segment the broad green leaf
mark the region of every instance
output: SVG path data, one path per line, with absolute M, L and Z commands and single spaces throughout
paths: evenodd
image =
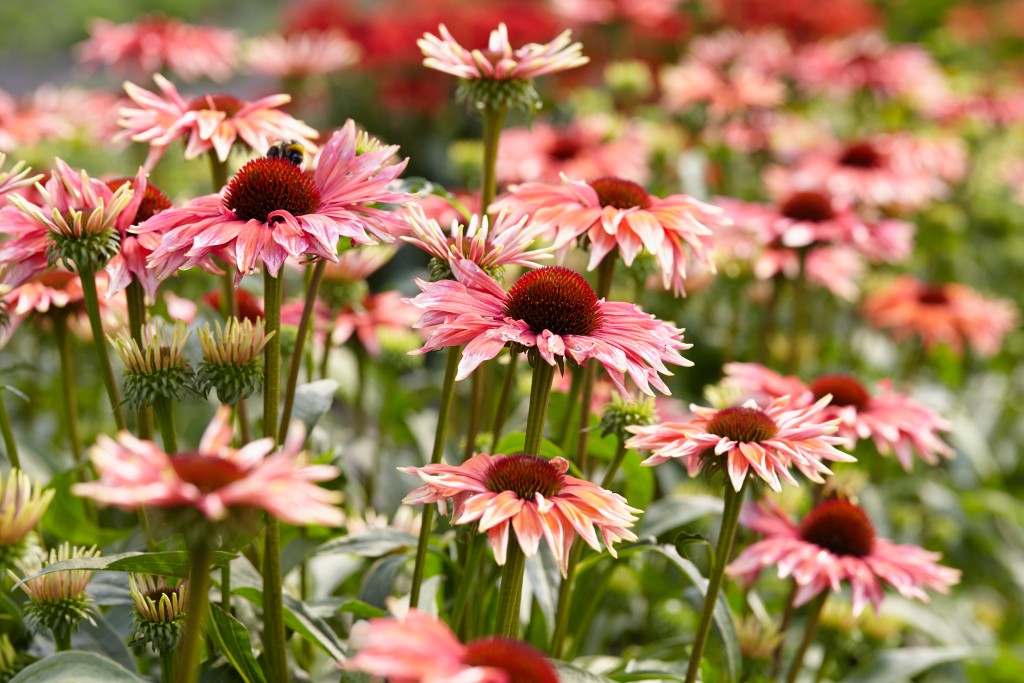
M 118 529 L 100 528 L 86 511 L 85 501 L 71 493 L 70 487 L 79 481 L 79 469 L 75 468 L 55 475 L 46 488 L 55 490 L 56 494 L 41 521 L 42 530 L 57 538 L 68 541 L 76 545 L 90 545 L 95 544 L 103 546 L 116 540 L 125 538 L 132 533 L 132 529 Z
M 653 468 L 640 466 L 641 459 L 634 453 L 627 453 L 621 465 L 622 476 L 626 482 L 622 493 L 632 507 L 646 510 L 653 500 L 655 491 L 655 477 Z
M 559 661 L 552 661 L 558 673 L 560 683 L 612 683 L 611 679 L 598 675 L 581 668 L 565 662 Z
M 265 678 L 261 669 L 254 658 L 248 631 L 239 621 L 216 605 L 210 605 L 211 622 L 209 632 L 217 647 L 227 658 L 238 673 L 246 683 L 265 683 Z
M 311 606 L 285 593 L 284 598 L 284 614 L 286 626 L 296 632 L 303 638 L 322 649 L 325 653 L 336 660 L 341 661 L 347 657 L 344 644 L 340 641 L 332 628 L 319 616 L 313 613 Z M 261 589 L 250 587 L 241 587 L 231 591 L 249 600 L 261 608 L 264 601 Z
M 881 651 L 871 664 L 845 679 L 842 683 L 903 683 L 932 668 L 941 664 L 975 658 L 992 658 L 998 653 L 992 648 L 969 646 L 943 646 L 939 647 L 913 647 Z
M 648 506 L 640 520 L 636 533 L 641 536 L 657 536 L 685 525 L 707 515 L 721 515 L 723 504 L 722 498 L 701 494 L 674 494 L 655 501 Z
M 305 426 L 307 435 L 311 432 L 316 423 L 328 412 L 332 404 L 339 385 L 335 380 L 324 379 L 302 385 L 296 388 L 292 416 L 293 420 L 300 420 Z
M 150 553 L 134 551 L 99 557 L 72 559 L 51 564 L 35 574 L 24 578 L 15 584 L 15 588 L 33 578 L 57 571 L 71 570 L 120 571 L 161 575 L 179 578 L 187 578 L 189 571 L 188 553 L 184 551 L 170 551 Z M 213 553 L 213 567 L 225 566 L 236 555 L 218 551 Z
M 393 556 L 382 557 L 373 563 L 366 573 L 359 591 L 358 598 L 367 603 L 381 608 L 385 607 L 385 600 L 391 596 L 394 578 L 399 568 L 407 559 L 404 555 L 391 555 Z
M 378 618 L 387 616 L 387 612 L 384 610 L 357 599 L 351 599 L 343 603 L 338 609 L 339 612 L 346 613 L 350 613 L 358 617 L 369 619 L 370 618 Z
M 379 557 L 396 551 L 414 548 L 418 540 L 416 536 L 394 528 L 382 528 L 380 529 L 371 529 L 332 540 L 320 546 L 311 554 L 316 555 L 341 554 L 352 554 L 364 557 Z
M 145 683 L 143 679 L 111 660 L 96 653 L 80 651 L 57 652 L 23 669 L 9 683 L 106 683 Z

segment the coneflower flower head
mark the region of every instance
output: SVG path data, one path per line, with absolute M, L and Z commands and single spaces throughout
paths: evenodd
M 48 231 L 49 243 L 48 258 L 51 266 L 58 261 L 71 270 L 89 267 L 94 270 L 103 266 L 118 252 L 120 237 L 116 225 L 117 219 L 133 198 L 133 191 L 129 183 L 112 190 L 101 181 L 90 178 L 84 170 L 77 172 L 57 157 L 52 173 L 45 185 L 35 184 L 42 200 L 38 206 L 16 194 L 9 195 L 9 201 L 26 215 Z
M 19 585 L 30 600 L 25 606 L 27 624 L 35 631 L 46 629 L 53 631 L 58 640 L 67 638 L 81 620 L 86 619 L 92 623 L 91 611 L 93 602 L 86 594 L 86 587 L 94 572 L 83 569 L 68 569 L 55 571 L 38 576 L 34 576 L 51 565 L 69 560 L 96 558 L 101 554 L 96 546 L 88 547 L 72 546 L 67 541 L 51 551 L 47 554 L 29 554 L 18 565 L 27 580 Z M 8 575 L 16 582 L 22 579 L 9 569 Z
M 184 322 L 178 321 L 169 331 L 164 321 L 157 321 L 144 330 L 144 342 L 142 346 L 127 333 L 109 339 L 125 366 L 124 377 L 124 388 L 126 399 L 134 411 L 153 405 L 159 400 L 178 400 L 192 388 L 192 370 L 184 353 L 186 342 L 191 334 Z
M 150 645 L 158 652 L 166 652 L 177 646 L 183 632 L 187 597 L 187 584 L 181 580 L 174 586 L 169 586 L 165 577 L 155 577 L 143 574 L 129 574 L 130 595 L 134 608 L 135 629 L 129 642 L 130 645 Z
M 0 197 L 15 190 L 32 185 L 43 177 L 41 174 L 30 176 L 31 168 L 27 166 L 25 162 L 20 160 L 8 171 L 2 170 L 6 162 L 7 154 L 0 152 Z
M 632 435 L 625 428 L 632 425 L 646 426 L 654 424 L 658 421 L 653 397 L 645 397 L 638 401 L 624 399 L 620 396 L 613 395 L 611 399 L 604 407 L 598 427 L 602 436 L 612 435 L 623 442 Z
M 40 483 L 33 483 L 28 475 L 20 469 L 13 468 L 0 482 L 0 566 L 10 566 L 25 554 L 27 537 L 35 529 L 51 502 L 55 494 L 55 489 L 42 490 Z
M 254 323 L 248 319 L 240 321 L 235 317 L 227 319 L 223 329 L 218 321 L 212 330 L 208 322 L 198 332 L 203 358 L 196 376 L 196 388 L 201 395 L 208 395 L 214 388 L 221 403 L 235 403 L 261 390 L 263 379 L 262 350 L 275 332 L 266 333 L 263 319 Z

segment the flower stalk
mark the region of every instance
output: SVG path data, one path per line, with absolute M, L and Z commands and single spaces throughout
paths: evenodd
M 821 613 L 828 596 L 828 591 L 822 591 L 812 602 L 809 608 L 803 638 L 794 656 L 787 678 L 787 683 L 795 683 L 800 673 L 805 655 L 816 636 Z
M 495 412 L 492 427 L 491 453 L 495 451 L 500 440 L 505 421 L 507 417 L 512 392 L 516 383 L 519 354 L 514 350 L 510 349 L 510 357 L 505 376 L 502 389 Z
M 284 441 L 287 437 L 288 428 L 291 418 L 299 374 L 302 364 L 306 339 L 311 326 L 312 316 L 317 297 L 326 267 L 327 261 L 321 258 L 313 268 L 308 284 L 305 301 L 298 328 L 295 344 L 290 363 L 289 370 L 284 396 L 284 402 L 279 427 L 280 440 Z M 364 389 L 360 385 L 360 392 Z
M 178 651 L 178 657 L 175 669 L 178 683 L 194 683 L 198 680 L 200 645 L 205 631 L 204 618 L 207 611 L 210 582 L 209 573 L 212 560 L 212 547 L 208 541 L 200 536 L 190 549 L 190 570 L 188 586 L 188 598 L 185 625 Z
M 9 417 L 5 406 L 2 399 L 2 392 L 0 392 L 0 433 L 3 439 L 6 454 L 12 468 L 21 469 L 20 460 Z
M 83 298 L 91 328 L 94 345 L 99 358 L 101 375 L 103 379 L 111 406 L 114 419 L 118 431 L 127 430 L 127 424 L 116 379 L 114 375 L 106 344 L 106 336 L 103 329 L 95 277 L 95 266 L 90 263 L 77 264 L 83 293 Z
M 130 337 L 136 341 L 140 348 L 144 348 L 143 328 L 146 316 L 145 293 L 140 282 L 133 278 L 125 290 L 127 303 Z M 153 414 L 150 407 L 142 407 L 137 413 L 137 432 L 140 438 L 147 440 L 152 440 L 154 431 Z
M 591 361 L 584 366 L 580 395 L 580 414 L 576 450 L 576 462 L 581 473 L 585 476 L 587 468 L 589 431 L 593 391 L 596 378 L 597 364 Z M 606 299 L 610 293 L 618 252 L 617 247 L 605 256 L 598 267 L 598 284 L 596 292 L 598 299 Z

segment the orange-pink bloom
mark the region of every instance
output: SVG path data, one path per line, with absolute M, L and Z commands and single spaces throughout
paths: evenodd
M 230 446 L 233 430 L 230 406 L 222 406 L 205 432 L 197 451 L 170 455 L 150 441 L 139 440 L 127 432 L 121 432 L 116 441 L 102 434 L 89 454 L 98 474 L 97 481 L 77 484 L 73 487 L 74 494 L 125 509 L 148 508 L 195 508 L 212 522 L 227 519 L 234 507 L 257 507 L 289 524 L 339 526 L 345 521 L 339 506 L 341 494 L 319 487 L 314 482 L 328 481 L 338 476 L 340 470 L 330 465 L 308 465 L 301 454 L 305 435 L 303 429 L 292 429 L 283 449 L 276 454 L 273 439 L 264 438 L 235 449 Z
M 462 644 L 443 621 L 412 608 L 404 619 L 382 618 L 372 619 L 353 628 L 352 640 L 358 649 L 358 653 L 343 664 L 344 668 L 382 677 L 393 683 L 555 683 L 559 680 L 556 671 L 540 652 L 522 642 L 499 638 L 483 638 Z
M 225 162 L 233 146 L 239 140 L 257 153 L 262 154 L 280 140 L 295 140 L 308 149 L 313 149 L 317 131 L 279 108 L 291 100 L 288 94 L 271 95 L 248 103 L 230 94 L 208 94 L 185 101 L 172 82 L 157 73 L 153 77 L 160 91 L 160 95 L 129 82 L 123 86 L 136 107 L 122 107 L 118 123 L 124 129 L 115 137 L 150 144 L 150 151 L 145 166 L 152 169 L 173 141 L 187 137 L 184 154 L 186 159 L 192 159 L 212 150 L 221 162 Z
M 422 293 L 409 301 L 425 311 L 417 325 L 428 337 L 419 354 L 443 347 L 466 345 L 456 379 L 464 379 L 484 361 L 494 358 L 508 343 L 535 350 L 542 361 L 554 366 L 567 357 L 581 365 L 592 357 L 601 363 L 624 398 L 630 395 L 624 383 L 626 373 L 644 393 L 653 394 L 652 387 L 666 394 L 671 393 L 659 374 L 672 375 L 666 365 L 689 366 L 693 364 L 678 353 L 691 347 L 682 341 L 682 330 L 643 312 L 632 304 L 599 300 L 584 278 L 567 268 L 547 267 L 531 271 L 519 278 L 508 292 L 471 261 L 461 261 L 453 269 L 458 280 L 443 280 L 432 283 L 415 280 Z
M 567 474 L 568 462 L 559 457 L 548 460 L 538 456 L 523 454 L 508 455 L 479 453 L 459 466 L 436 464 L 398 469 L 418 476 L 426 483 L 409 493 L 402 502 L 412 504 L 439 503 L 443 511 L 448 498 L 454 503 L 453 524 L 478 523 L 478 531 L 487 533 L 497 564 L 504 565 L 511 529 L 525 555 L 532 556 L 538 552 L 540 541 L 544 539 L 558 562 L 564 577 L 567 573 L 570 548 L 578 535 L 597 551 L 602 550 L 597 535 L 599 531 L 609 554 L 617 556 L 613 544 L 621 540 L 637 540 L 629 529 L 641 511 L 629 506 L 622 496 Z
M 846 500 L 832 500 L 821 504 L 807 514 L 798 527 L 781 509 L 772 503 L 744 507 L 740 522 L 766 538 L 746 548 L 726 569 L 727 575 L 751 584 L 765 568 L 776 567 L 780 578 L 793 577 L 797 587 L 794 606 L 801 606 L 826 589 L 838 592 L 845 580 L 851 587 L 853 614 L 858 616 L 869 602 L 877 613 L 883 598 L 883 581 L 905 597 L 929 601 L 927 589 L 946 594 L 960 579 L 961 571 L 936 564 L 941 556 L 916 546 L 895 544 L 877 536 L 870 520 L 861 508 Z
M 916 336 L 927 350 L 946 344 L 955 354 L 962 354 L 966 345 L 980 355 L 989 356 L 998 352 L 1004 336 L 1019 324 L 1019 309 L 1009 300 L 984 297 L 965 285 L 957 283 L 929 284 L 908 276 L 901 276 L 885 288 L 870 295 L 864 301 L 863 312 L 870 324 L 877 328 L 889 330 L 898 341 Z
M 592 270 L 617 247 L 626 265 L 630 266 L 642 249 L 656 257 L 665 289 L 671 287 L 676 295 L 684 294 L 688 260 L 691 254 L 713 270 L 710 253 L 712 231 L 708 226 L 717 227 L 729 222 L 722 209 L 681 194 L 661 198 L 648 194 L 639 184 L 619 178 L 605 177 L 585 182 L 563 176 L 560 184 L 528 183 L 510 188 L 510 192 L 491 208 L 508 208 L 532 216 L 533 220 L 555 230 L 554 247 L 563 251 L 583 235 L 590 241 L 588 270 Z
M 735 491 L 741 490 L 751 469 L 774 490 L 781 491 L 780 477 L 794 485 L 798 483 L 789 470 L 794 466 L 812 482 L 823 483 L 822 474 L 832 474 L 822 461 L 853 462 L 855 458 L 836 449 L 835 445 L 845 443 L 845 439 L 834 435 L 837 430 L 838 419 L 826 419 L 822 413 L 829 400 L 827 396 L 810 405 L 796 404 L 788 395 L 774 400 L 763 409 L 754 401 L 721 410 L 693 405 L 689 406 L 696 418 L 690 422 L 626 427 L 634 436 L 626 441 L 627 448 L 651 451 L 651 455 L 641 464 L 651 466 L 676 458 L 684 459 L 690 477 L 704 471 L 724 470 Z
M 338 29 L 320 31 L 309 31 L 286 34 L 276 34 L 250 39 L 244 51 L 245 59 L 251 71 L 264 75 L 282 78 L 291 78 L 334 73 L 351 66 L 359 60 L 360 47 Z

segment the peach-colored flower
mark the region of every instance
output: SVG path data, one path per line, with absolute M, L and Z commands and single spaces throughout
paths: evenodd
M 655 27 L 675 15 L 682 0 L 552 0 L 551 5 L 552 12 L 574 25 L 593 23 L 608 24 L 621 20 L 644 27 Z
M 554 248 L 565 250 L 584 234 L 590 240 L 588 270 L 593 270 L 617 246 L 626 265 L 630 266 L 642 249 L 656 257 L 665 289 L 671 287 L 676 295 L 684 294 L 688 251 L 713 270 L 710 253 L 712 231 L 708 226 L 718 227 L 729 222 L 722 209 L 681 194 L 661 198 L 649 194 L 639 185 L 631 181 L 608 177 L 593 179 L 589 183 L 562 177 L 562 184 L 528 183 L 510 188 L 510 192 L 491 208 L 508 208 L 532 216 L 537 223 L 548 225 L 555 230 Z
M 570 549 L 577 534 L 599 553 L 601 548 L 595 528 L 600 532 L 605 546 L 613 557 L 617 556 L 613 544 L 621 540 L 637 540 L 630 528 L 641 511 L 630 507 L 622 496 L 567 474 L 568 462 L 559 456 L 550 461 L 535 455 L 520 454 L 510 455 L 478 453 L 459 466 L 432 464 L 421 467 L 403 467 L 401 471 L 417 475 L 426 483 L 409 493 L 402 502 L 410 504 L 439 503 L 444 510 L 446 500 L 453 499 L 453 524 L 478 523 L 478 531 L 487 533 L 497 564 L 504 565 L 511 529 L 525 555 L 532 556 L 538 552 L 541 539 L 545 540 L 566 576 Z
M 443 280 L 433 283 L 415 280 L 422 293 L 409 301 L 425 311 L 417 326 L 423 330 L 428 340 L 418 354 L 443 347 L 465 345 L 456 380 L 464 379 L 484 361 L 494 358 L 509 343 L 537 352 L 542 361 L 554 366 L 568 357 L 580 365 L 593 357 L 603 366 L 621 394 L 630 397 L 623 381 L 626 373 L 644 393 L 653 394 L 652 387 L 666 394 L 671 393 L 659 374 L 671 374 L 665 364 L 689 367 L 692 363 L 678 353 L 691 347 L 682 341 L 682 330 L 642 312 L 632 304 L 599 300 L 584 278 L 564 267 L 546 267 L 531 271 L 520 277 L 507 292 L 473 262 L 463 261 L 453 269 L 458 280 Z
M 141 166 L 135 178 L 124 178 L 106 182 L 112 191 L 126 184 L 134 190 L 132 200 L 119 215 L 115 224 L 120 236 L 119 250 L 108 262 L 105 269 L 110 277 L 107 293 L 108 298 L 127 287 L 133 281 L 139 282 L 149 301 L 154 303 L 159 282 L 153 270 L 147 267 L 147 259 L 160 242 L 161 235 L 154 232 L 136 235 L 128 232 L 130 227 L 139 225 L 158 213 L 171 208 L 171 201 L 157 188 L 148 182 L 148 174 Z
M 843 581 L 850 582 L 853 613 L 858 616 L 869 602 L 877 614 L 883 597 L 882 582 L 894 588 L 904 597 L 930 601 L 925 588 L 944 593 L 960 581 L 961 571 L 936 564 L 941 555 L 910 545 L 898 545 L 876 536 L 874 526 L 861 508 L 846 500 L 833 500 L 822 503 L 806 515 L 799 527 L 773 503 L 744 507 L 740 523 L 767 537 L 745 549 L 727 568 L 727 574 L 751 584 L 764 568 L 776 567 L 780 578 L 793 577 L 797 587 L 794 606 L 801 606 L 826 589 L 839 592 Z
M 33 96 L 19 100 L 0 88 L 0 151 L 10 152 L 25 146 L 34 145 L 46 139 L 67 139 L 73 134 L 73 125 L 62 114 L 45 107 L 41 107 Z
M 398 291 L 389 291 L 375 294 L 370 293 L 359 303 L 346 307 L 336 313 L 334 319 L 330 335 L 330 344 L 335 345 L 342 345 L 355 335 L 359 342 L 371 357 L 377 357 L 381 352 L 379 335 L 382 330 L 410 331 L 420 316 L 419 310 L 404 300 Z
M 631 122 L 616 124 L 610 117 L 592 116 L 580 116 L 567 124 L 559 125 L 537 122 L 528 127 L 513 127 L 502 131 L 496 170 L 497 181 L 502 184 L 533 182 L 558 183 L 561 174 L 574 178 L 590 179 L 614 175 L 641 184 L 646 183 L 650 175 L 648 159 L 650 145 L 637 125 Z
M 387 185 L 403 171 L 406 161 L 388 167 L 381 164 L 395 152 L 393 147 L 357 154 L 355 125 L 350 119 L 328 142 L 311 177 L 286 159 L 262 157 L 245 164 L 221 193 L 201 197 L 182 208 L 163 211 L 131 231 L 136 234 L 163 233 L 162 241 L 149 257 L 149 265 L 162 280 L 180 268 L 190 268 L 217 254 L 236 263 L 239 278 L 254 271 L 260 262 L 276 277 L 286 259 L 311 256 L 337 261 L 338 240 L 344 236 L 359 244 L 379 239 L 391 240 L 392 229 L 404 222 L 391 212 L 377 207 L 376 203 L 403 203 L 408 195 L 389 190 Z
M 79 61 L 85 65 L 111 67 L 118 72 L 146 76 L 166 70 L 188 81 L 206 77 L 216 81 L 225 81 L 231 74 L 237 61 L 238 39 L 236 31 L 214 27 L 190 25 L 175 19 L 158 16 L 146 16 L 137 21 L 119 24 L 103 19 L 97 19 L 90 25 L 90 38 L 78 46 Z
M 836 449 L 834 445 L 845 443 L 845 439 L 834 435 L 839 420 L 827 420 L 822 412 L 829 400 L 827 396 L 811 405 L 801 405 L 787 396 L 772 401 L 767 408 L 762 408 L 754 401 L 719 410 L 693 405 L 689 408 L 697 417 L 691 422 L 627 427 L 634 435 L 625 444 L 629 447 L 653 452 L 642 464 L 652 466 L 674 458 L 684 458 L 690 477 L 704 470 L 724 470 L 735 490 L 741 491 L 750 469 L 776 491 L 781 490 L 780 477 L 794 485 L 798 483 L 789 470 L 794 465 L 812 482 L 823 483 L 821 475 L 832 473 L 821 461 L 852 462 L 856 459 Z
M 470 51 L 460 45 L 442 23 L 439 27 L 440 38 L 428 32 L 416 42 L 425 56 L 424 66 L 464 79 L 477 80 L 525 80 L 577 67 L 587 63 L 589 59 L 581 54 L 582 47 L 581 43 L 571 43 L 570 33 L 568 29 L 547 44 L 529 44 L 514 50 L 509 41 L 507 26 L 502 22 L 490 35 L 487 49 Z
M 129 139 L 150 144 L 150 151 L 145 166 L 150 170 L 157 163 L 171 143 L 178 139 L 187 137 L 184 155 L 187 160 L 213 150 L 220 162 L 226 161 L 233 145 L 239 140 L 261 155 L 279 140 L 295 140 L 310 150 L 316 146 L 311 141 L 319 136 L 316 130 L 279 109 L 291 99 L 287 94 L 270 95 L 248 103 L 230 94 L 208 94 L 186 101 L 171 81 L 156 73 L 153 77 L 160 90 L 160 95 L 128 82 L 124 84 L 125 91 L 137 107 L 121 108 L 119 124 L 123 129 L 116 139 Z
M 863 306 L 864 315 L 874 327 L 889 330 L 898 341 L 917 336 L 927 350 L 945 344 L 956 354 L 963 354 L 965 344 L 981 355 L 990 356 L 998 352 L 1004 336 L 1019 324 L 1019 309 L 1010 300 L 985 298 L 965 285 L 957 283 L 929 284 L 908 276 L 902 276 L 883 289 L 872 294 L 865 299 Z
M 929 465 L 937 465 L 940 457 L 953 458 L 954 452 L 940 437 L 938 433 L 952 429 L 950 423 L 924 405 L 905 395 L 894 390 L 891 380 L 878 381 L 871 390 L 852 376 L 838 373 L 822 375 L 807 385 L 795 377 L 781 375 L 757 363 L 730 363 L 725 365 L 725 384 L 739 389 L 743 394 L 759 401 L 772 400 L 785 395 L 792 396 L 797 405 L 808 404 L 829 394 L 832 399 L 822 412 L 826 419 L 839 419 L 838 434 L 852 445 L 870 438 L 883 456 L 894 452 L 904 470 L 911 470 L 914 451 Z
M 273 34 L 248 40 L 244 53 L 245 62 L 254 73 L 281 78 L 291 78 L 334 73 L 351 66 L 359 60 L 360 47 L 338 29 L 285 34 Z
M 558 683 L 558 674 L 542 654 L 525 643 L 499 638 L 483 638 L 462 644 L 443 621 L 411 608 L 404 620 L 385 618 L 372 619 L 353 628 L 353 640 L 358 650 L 357 654 L 343 664 L 344 668 L 382 677 L 393 683 Z
M 293 429 L 281 452 L 271 455 L 274 448 L 273 438 L 259 439 L 236 450 L 230 447 L 233 429 L 230 406 L 222 406 L 205 432 L 197 451 L 172 455 L 165 454 L 154 442 L 139 440 L 127 432 L 120 432 L 117 441 L 102 434 L 89 453 L 99 477 L 96 481 L 76 484 L 72 489 L 75 494 L 125 509 L 193 507 L 213 522 L 228 518 L 233 507 L 257 507 L 289 524 L 339 526 L 345 518 L 338 505 L 340 493 L 321 488 L 313 483 L 335 478 L 340 473 L 334 466 L 305 464 L 301 455 L 305 435 L 303 429 Z

